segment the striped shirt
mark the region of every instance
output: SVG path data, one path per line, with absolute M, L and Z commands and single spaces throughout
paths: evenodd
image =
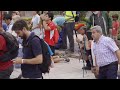
M 107 65 L 113 62 L 118 61 L 118 59 L 115 53 L 115 51 L 119 50 L 119 49 L 115 43 L 114 40 L 108 37 L 106 37 L 102 35 L 97 43 L 95 41 L 93 48 L 93 52 L 96 58 L 97 65 L 100 67 L 103 66 Z

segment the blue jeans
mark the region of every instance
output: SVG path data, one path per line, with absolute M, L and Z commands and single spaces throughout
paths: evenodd
M 113 62 L 110 64 L 99 68 L 99 78 L 97 79 L 117 79 L 117 75 L 118 67 L 118 62 L 116 61 L 117 62 Z

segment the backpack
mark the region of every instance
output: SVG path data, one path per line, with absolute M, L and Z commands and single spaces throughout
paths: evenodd
M 53 37 L 55 44 L 57 44 L 59 39 L 59 33 L 57 27 L 54 31 L 54 36 Z
M 5 62 L 6 62 L 15 58 L 18 56 L 19 44 L 16 38 L 17 37 L 15 37 L 11 34 L 8 32 L 0 32 L 0 36 L 1 34 L 5 39 L 6 40 L 7 52 L 3 51 L 0 51 L 1 52 L 5 53 L 1 56 L 0 57 L 0 61 Z
M 38 64 L 38 68 L 42 71 L 41 72 L 45 74 L 45 73 L 49 73 L 50 68 L 51 64 L 51 55 L 50 55 L 48 47 L 44 40 L 39 38 L 37 35 L 34 35 L 31 40 L 35 37 L 38 37 L 40 41 L 42 50 L 43 59 L 43 63 L 42 64 Z M 31 47 L 31 49 L 32 49 L 32 48 Z

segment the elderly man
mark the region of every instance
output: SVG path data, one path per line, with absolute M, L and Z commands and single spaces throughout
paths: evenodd
M 91 29 L 92 33 L 92 38 L 93 36 L 94 42 L 93 51 L 95 56 L 96 62 L 96 68 L 97 72 L 99 70 L 99 79 L 115 79 L 117 78 L 118 62 L 120 63 L 120 51 L 116 44 L 115 44 L 114 40 L 108 37 L 104 36 L 103 35 L 102 29 L 101 27 L 97 25 L 97 26 L 92 27 Z M 98 68 L 99 66 L 99 69 Z

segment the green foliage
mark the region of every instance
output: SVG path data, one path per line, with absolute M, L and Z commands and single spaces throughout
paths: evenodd
M 120 40 L 120 34 L 118 34 L 118 40 Z
M 109 15 L 112 16 L 114 14 L 118 14 L 119 15 L 119 19 L 118 19 L 120 22 L 120 11 L 110 11 Z M 112 17 L 111 16 L 111 18 L 112 18 Z

